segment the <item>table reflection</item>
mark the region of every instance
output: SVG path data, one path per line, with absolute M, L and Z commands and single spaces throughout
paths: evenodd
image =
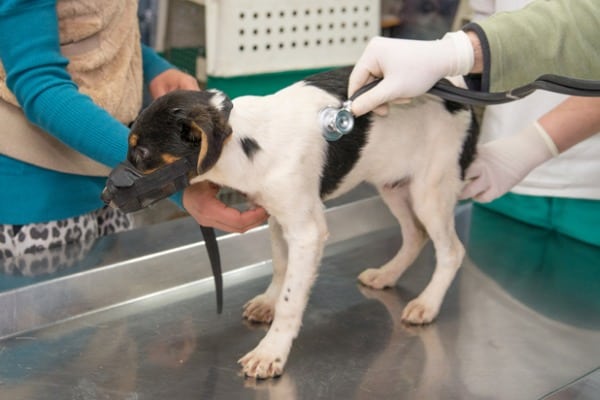
M 469 240 L 468 255 L 482 272 L 494 280 L 516 299 L 549 318 L 580 327 L 595 329 L 600 328 L 600 247 L 593 246 L 571 238 L 554 231 L 540 228 L 517 221 L 479 206 L 474 206 L 472 212 L 472 221 Z

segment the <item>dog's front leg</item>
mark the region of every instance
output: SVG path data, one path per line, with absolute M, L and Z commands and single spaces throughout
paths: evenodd
M 317 275 L 317 268 L 321 258 L 327 231 L 322 205 L 320 203 L 307 212 L 303 216 L 301 211 L 297 214 L 284 218 L 279 218 L 288 247 L 288 265 L 280 292 L 275 303 L 275 313 L 273 321 L 269 330 L 257 347 L 239 360 L 245 375 L 258 378 L 268 378 L 281 375 L 289 354 L 293 340 L 297 335 L 301 325 L 303 313 L 307 303 L 311 288 Z
M 270 285 L 265 292 L 253 298 L 244 305 L 243 317 L 253 322 L 271 323 L 274 315 L 275 303 L 281 291 L 287 266 L 288 252 L 287 244 L 283 236 L 283 232 L 281 226 L 275 217 L 271 216 L 269 219 L 269 227 L 271 243 L 273 275 Z

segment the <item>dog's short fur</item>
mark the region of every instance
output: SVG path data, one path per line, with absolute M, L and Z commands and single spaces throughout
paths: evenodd
M 382 267 L 364 270 L 358 278 L 364 285 L 378 289 L 393 286 L 418 255 L 428 238 L 432 238 L 437 258 L 435 271 L 430 282 L 421 294 L 406 305 L 402 317 L 407 323 L 420 324 L 430 323 L 437 315 L 444 296 L 462 261 L 464 249 L 455 232 L 453 211 L 462 185 L 462 174 L 473 158 L 477 134 L 471 112 L 463 106 L 427 95 L 414 99 L 409 104 L 392 105 L 388 116 L 367 115 L 357 118 L 353 132 L 334 142 L 327 142 L 322 135 L 318 114 L 326 106 L 340 106 L 345 97 L 350 69 L 341 69 L 312 76 L 268 96 L 246 96 L 235 99 L 232 104 L 223 93 L 216 91 L 174 92 L 157 99 L 135 120 L 130 137 L 129 160 L 141 170 L 150 171 L 181 157 L 198 154 L 198 174 L 192 181 L 208 180 L 240 191 L 269 212 L 272 243 L 273 277 L 268 289 L 245 304 L 243 316 L 252 321 L 271 323 L 268 333 L 256 348 L 240 359 L 245 375 L 264 378 L 280 375 L 287 360 L 292 343 L 299 331 L 303 314 L 318 268 L 328 232 L 322 201 L 345 193 L 363 181 L 373 184 L 402 227 L 403 241 L 400 251 Z

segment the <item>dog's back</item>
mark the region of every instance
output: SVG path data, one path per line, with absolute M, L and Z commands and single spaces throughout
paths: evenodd
M 438 170 L 453 177 L 455 186 L 459 185 L 465 169 L 473 159 L 477 133 L 470 108 L 429 95 L 414 99 L 408 104 L 390 105 L 390 112 L 385 117 L 370 113 L 355 119 L 353 131 L 336 141 L 325 141 L 318 117 L 320 111 L 327 106 L 340 107 L 346 96 L 350 68 L 342 68 L 314 75 L 269 96 L 246 96 L 235 99 L 230 121 L 237 140 L 252 140 L 260 150 L 253 154 L 251 162 L 241 164 L 237 153 L 231 154 L 232 160 L 222 163 L 228 166 L 239 164 L 239 171 L 224 173 L 232 182 L 220 182 L 252 195 L 253 188 L 247 185 L 254 180 L 246 174 L 253 171 L 263 174 L 262 181 L 274 176 L 279 179 L 271 183 L 275 188 L 285 184 L 295 175 L 302 174 L 305 190 L 313 190 L 306 181 L 310 175 L 314 176 L 321 198 L 326 199 L 341 195 L 363 181 L 369 182 L 378 187 L 393 186 L 423 177 L 423 173 Z M 210 173 L 205 178 L 214 179 L 215 175 Z
M 478 132 L 472 112 L 468 107 L 428 95 L 414 99 L 408 104 L 390 104 L 389 113 L 385 116 L 379 116 L 373 113 L 357 118 L 354 129 L 351 134 L 344 136 L 338 141 L 327 142 L 327 153 L 322 172 L 321 194 L 324 198 L 335 197 L 345 192 L 364 180 L 378 187 L 402 185 L 414 179 L 422 179 L 425 172 L 430 175 L 449 174 L 456 177 L 458 186 L 466 168 L 473 159 Z M 344 68 L 314 75 L 305 79 L 306 85 L 316 87 L 332 96 L 331 101 L 341 104 L 345 99 L 350 68 Z

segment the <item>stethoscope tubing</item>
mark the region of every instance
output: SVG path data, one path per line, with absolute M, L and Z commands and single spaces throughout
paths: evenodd
M 526 85 L 504 92 L 480 92 L 454 86 L 448 80 L 442 80 L 437 83 L 427 92 L 447 100 L 470 105 L 493 105 L 506 103 L 521 99 L 531 94 L 537 90 L 541 90 L 568 95 L 588 97 L 600 97 L 600 81 L 585 80 L 556 75 L 549 74 L 541 76 L 534 81 Z
M 523 86 L 504 92 L 481 92 L 455 86 L 447 80 L 443 79 L 437 82 L 428 92 L 430 94 L 443 98 L 443 99 L 469 105 L 489 105 L 502 104 L 518 100 L 527 96 L 538 90 L 543 90 L 556 93 L 575 96 L 592 97 L 600 97 L 600 81 L 580 79 L 557 75 L 549 74 L 541 76 L 534 81 Z M 352 101 L 362 94 L 371 89 L 383 80 L 381 79 L 376 79 L 363 86 L 352 95 L 348 100 Z

